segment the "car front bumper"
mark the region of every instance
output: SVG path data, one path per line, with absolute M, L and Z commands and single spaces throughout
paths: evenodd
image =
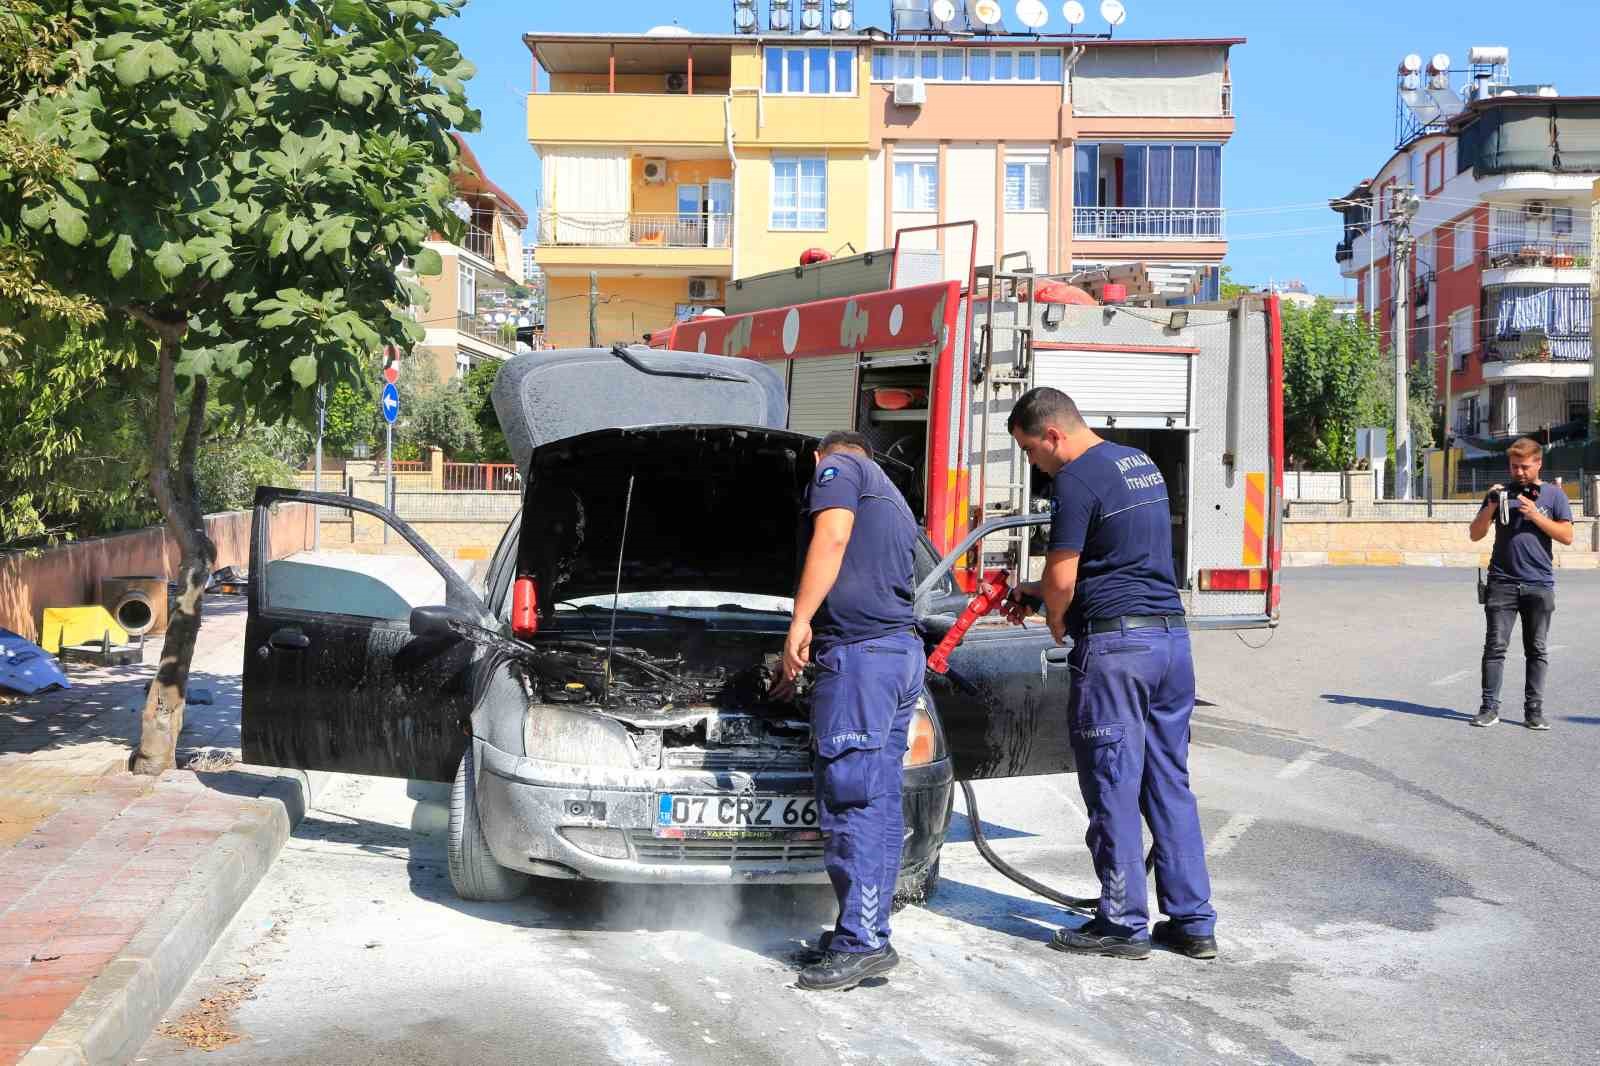
M 669 840 L 652 836 L 656 799 L 659 793 L 740 796 L 810 796 L 815 788 L 810 771 L 643 771 L 604 769 L 549 762 L 509 753 L 474 737 L 478 817 L 490 850 L 499 864 L 546 877 L 641 883 L 704 884 L 828 884 L 822 858 L 822 841 Z M 907 830 L 901 864 L 902 884 L 920 876 L 935 860 L 948 828 L 953 786 L 952 764 L 948 758 L 903 771 L 903 801 Z M 604 830 L 605 855 L 574 842 L 562 830 Z M 578 833 L 592 842 L 596 834 Z

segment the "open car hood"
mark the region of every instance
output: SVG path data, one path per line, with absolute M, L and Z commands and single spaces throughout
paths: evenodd
M 797 574 L 798 522 L 804 491 L 815 467 L 815 438 L 782 430 L 700 424 L 603 430 L 542 445 L 533 452 L 528 476 L 520 538 L 518 572 L 536 579 L 540 613 L 548 617 L 558 601 L 613 592 L 621 550 L 621 592 L 701 590 L 792 597 Z M 628 502 L 630 476 L 633 482 L 631 507 Z M 627 510 L 626 543 L 621 542 Z
M 543 445 L 603 429 L 676 424 L 728 424 L 782 429 L 787 423 L 786 389 L 778 373 L 759 362 L 724 356 L 620 346 L 612 349 L 574 349 L 529 353 L 512 358 L 498 371 L 491 398 L 517 468 L 526 471 L 535 450 Z

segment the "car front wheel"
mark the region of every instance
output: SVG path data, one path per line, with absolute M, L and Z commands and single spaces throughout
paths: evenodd
M 451 791 L 447 848 L 449 875 L 453 888 L 462 899 L 474 901 L 502 901 L 516 898 L 526 892 L 531 875 L 499 865 L 490 851 L 482 830 L 475 793 L 476 776 L 473 761 L 473 746 L 469 743 L 459 766 Z

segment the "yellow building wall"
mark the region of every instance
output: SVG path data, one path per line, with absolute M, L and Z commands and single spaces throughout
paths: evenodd
M 792 231 L 771 229 L 772 189 L 772 152 L 740 152 L 739 175 L 735 198 L 736 215 L 735 232 L 737 272 L 740 278 L 798 264 L 801 252 L 814 246 L 834 253 L 849 241 L 859 253 L 877 246 L 868 241 L 869 168 L 865 151 L 828 151 L 827 229 L 823 231 Z
M 667 160 L 667 179 L 655 185 L 646 183 L 643 178 L 644 159 L 648 157 L 648 152 L 632 159 L 632 212 L 644 214 L 677 214 L 677 186 L 683 184 L 697 184 L 703 187 L 712 179 L 731 179 L 732 165 L 727 159 L 715 160 Z
M 676 304 L 688 302 L 688 277 L 634 278 L 603 276 L 599 279 L 600 302 L 597 313 L 599 340 L 602 347 L 621 341 L 640 342 L 645 332 L 667 328 L 675 320 Z M 588 343 L 588 277 L 548 277 L 547 341 L 556 348 L 586 347 Z

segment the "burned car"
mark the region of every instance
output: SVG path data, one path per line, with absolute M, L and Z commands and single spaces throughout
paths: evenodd
M 524 492 L 480 584 L 470 584 L 411 527 L 375 502 L 281 489 L 259 490 L 252 544 L 243 703 L 243 749 L 248 762 L 452 782 L 448 850 L 452 885 L 466 899 L 512 898 L 532 876 L 636 882 L 825 884 L 806 684 L 784 699 L 772 696 L 799 566 L 796 522 L 815 461 L 815 438 L 788 431 L 781 380 L 765 365 L 730 358 L 621 349 L 534 353 L 508 362 L 496 383 L 495 404 L 524 478 Z M 935 884 L 956 779 L 1070 770 L 1064 718 L 1065 656 L 1042 627 L 976 626 L 952 657 L 949 675 L 932 674 L 912 725 L 903 769 L 906 831 L 901 894 L 922 896 Z M 958 551 L 941 560 L 925 540 L 919 558 L 919 626 L 931 648 L 967 602 L 949 575 Z

